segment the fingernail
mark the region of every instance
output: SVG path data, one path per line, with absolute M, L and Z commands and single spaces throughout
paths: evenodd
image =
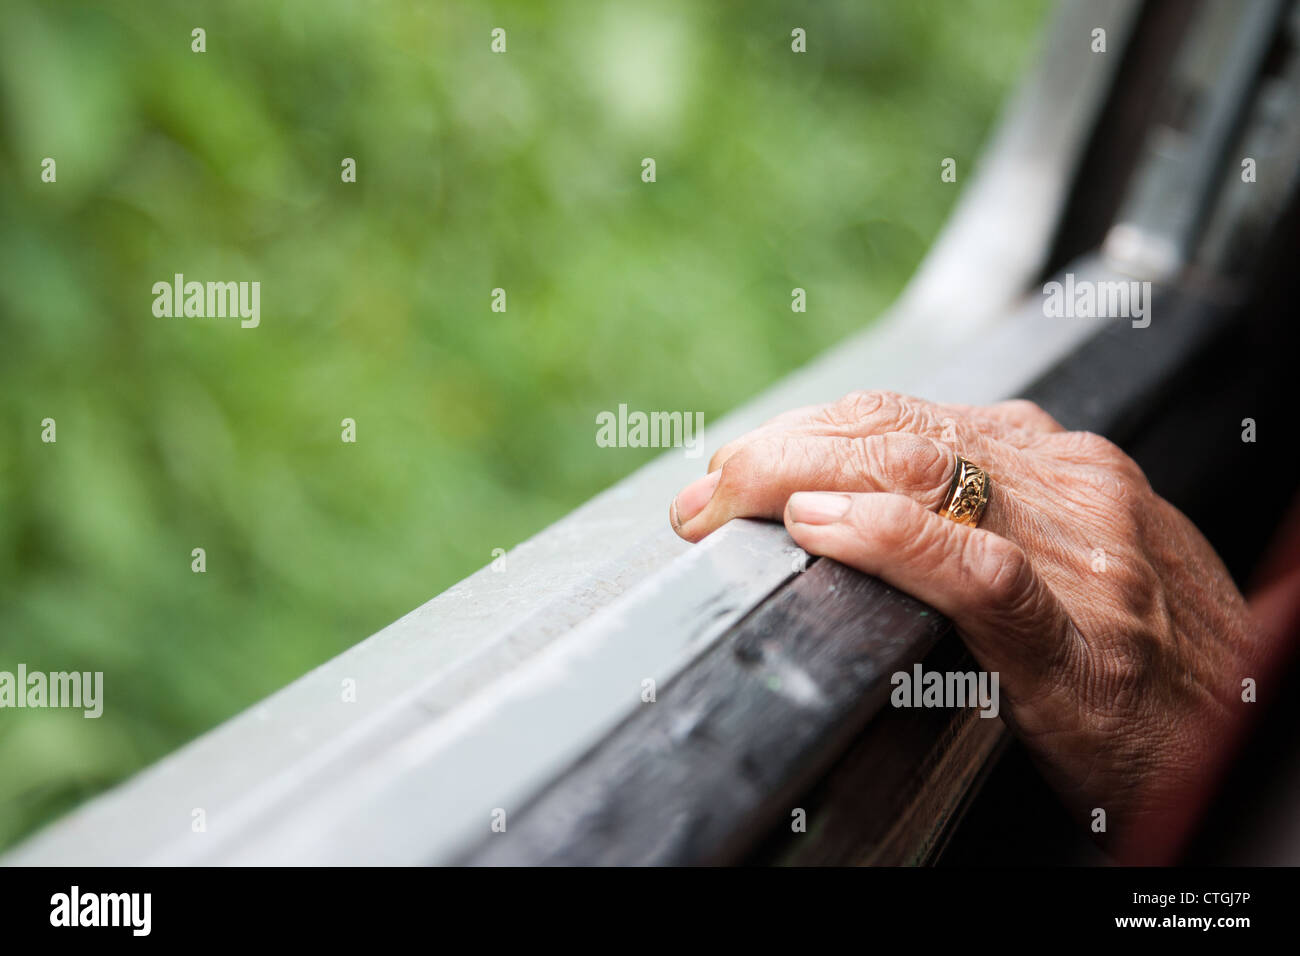
M 822 492 L 800 492 L 792 495 L 788 503 L 788 512 L 793 522 L 818 525 L 832 523 L 841 519 L 850 507 L 851 500 L 847 495 Z
M 720 469 L 691 483 L 680 491 L 674 502 L 674 507 L 678 526 L 699 514 L 710 500 L 719 481 L 721 473 Z

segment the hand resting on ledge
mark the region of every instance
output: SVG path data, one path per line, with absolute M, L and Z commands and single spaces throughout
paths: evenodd
M 788 412 L 718 450 L 705 476 L 678 492 L 669 517 L 679 535 L 697 542 L 734 517 L 781 519 L 800 547 L 879 577 L 948 615 L 983 669 L 1000 673 L 1003 717 L 1034 755 L 1050 783 L 1085 823 L 1105 810 L 1107 847 L 1122 862 L 1170 863 L 1197 819 L 1244 723 L 1243 680 L 1257 679 L 1268 655 L 1249 618 L 1246 602 L 1208 542 L 1179 511 L 1155 494 L 1139 467 L 1117 447 L 1097 434 L 1067 431 L 1039 407 L 1021 400 L 984 407 L 942 405 L 883 391 L 853 393 L 835 403 Z M 956 453 L 987 472 L 991 487 L 977 528 L 939 515 L 953 488 Z

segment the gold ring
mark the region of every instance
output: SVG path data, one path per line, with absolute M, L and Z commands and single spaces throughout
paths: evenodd
M 972 527 L 978 526 L 988 501 L 991 482 L 987 472 L 954 452 L 955 467 L 952 483 L 945 501 L 938 514 L 960 524 Z

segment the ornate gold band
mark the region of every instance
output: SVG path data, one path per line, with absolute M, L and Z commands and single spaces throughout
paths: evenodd
M 960 524 L 972 527 L 978 526 L 988 501 L 991 482 L 987 472 L 955 453 L 955 470 L 949 493 L 939 512 L 940 516 L 948 518 Z

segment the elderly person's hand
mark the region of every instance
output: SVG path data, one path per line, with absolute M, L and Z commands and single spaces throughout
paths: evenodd
M 1138 466 L 1113 444 L 1094 434 L 1067 431 L 1037 406 L 1022 400 L 985 407 L 940 405 L 886 392 L 854 393 L 833 404 L 789 412 L 718 450 L 706 476 L 681 490 L 669 512 L 678 534 L 696 542 L 734 517 L 782 519 L 799 546 L 877 576 L 947 614 L 983 669 L 1000 673 L 1004 717 L 1032 751 L 1051 783 L 1085 821 L 1106 810 L 1109 847 L 1126 861 L 1167 861 L 1194 820 L 1227 743 L 1241 723 L 1243 678 L 1254 676 L 1260 663 L 1243 598 L 1207 541 L 1179 511 L 1155 494 Z M 939 516 L 954 476 L 954 450 L 987 472 L 992 481 L 987 505 L 977 529 Z

